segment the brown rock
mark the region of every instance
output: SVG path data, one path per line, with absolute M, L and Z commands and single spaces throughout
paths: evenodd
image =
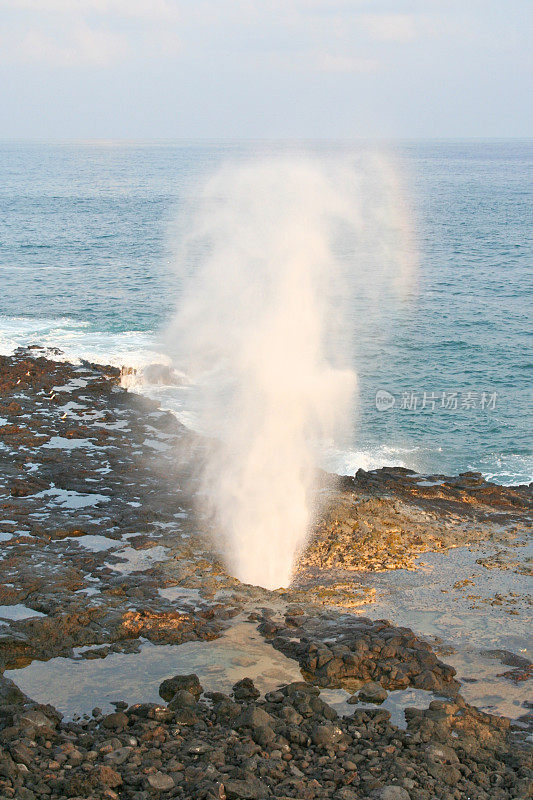
M 122 784 L 122 778 L 120 774 L 115 770 L 109 766 L 104 765 L 98 768 L 98 775 L 100 783 L 105 787 L 114 788 Z
M 122 729 L 127 727 L 129 722 L 128 716 L 122 712 L 114 712 L 104 717 L 102 723 L 103 727 L 110 729 Z

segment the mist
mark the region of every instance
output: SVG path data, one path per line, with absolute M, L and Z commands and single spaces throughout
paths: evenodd
M 362 158 L 279 157 L 225 164 L 205 180 L 183 220 L 175 267 L 184 288 L 170 333 L 174 361 L 197 388 L 199 428 L 213 438 L 201 465 L 201 490 L 198 495 L 202 512 L 208 515 L 215 540 L 221 548 L 229 571 L 242 582 L 273 588 L 289 585 L 297 556 L 306 541 L 318 510 L 317 479 L 321 448 L 350 441 L 354 435 L 357 380 L 354 368 L 355 333 L 366 321 L 349 317 L 354 298 L 363 299 L 367 315 L 379 314 L 379 306 L 389 292 L 404 291 L 412 276 L 406 227 L 394 174 L 388 162 L 376 154 Z

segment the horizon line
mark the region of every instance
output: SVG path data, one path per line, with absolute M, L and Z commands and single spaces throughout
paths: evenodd
M 75 143 L 80 144 L 151 144 L 155 145 L 197 143 L 207 144 L 220 143 L 232 144 L 253 143 L 284 143 L 288 144 L 309 143 L 333 143 L 344 144 L 368 142 L 385 143 L 414 142 L 474 142 L 533 142 L 533 136 L 449 136 L 441 137 L 419 136 L 407 137 L 379 136 L 337 137 L 305 137 L 287 136 L 265 137 L 236 137 L 224 136 L 216 137 L 198 136 L 154 137 L 107 137 L 103 136 L 91 137 L 44 137 L 22 136 L 0 136 L 0 144 L 10 143 L 63 144 Z

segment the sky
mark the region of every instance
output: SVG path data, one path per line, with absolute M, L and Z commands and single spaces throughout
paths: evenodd
M 532 59 L 532 0 L 0 0 L 0 138 L 108 139 L 403 138 L 528 137 L 533 136 Z

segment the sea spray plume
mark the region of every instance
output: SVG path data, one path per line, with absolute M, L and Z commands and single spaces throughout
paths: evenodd
M 364 234 L 364 217 L 354 169 L 345 159 L 325 162 L 302 158 L 282 158 L 224 166 L 207 181 L 189 219 L 177 266 L 185 276 L 182 299 L 172 331 L 176 360 L 201 387 L 200 424 L 203 430 L 219 437 L 202 464 L 202 499 L 222 542 L 229 570 L 241 581 L 273 588 L 289 584 L 294 561 L 308 534 L 313 516 L 318 445 L 347 433 L 352 417 L 355 380 L 346 348 L 338 347 L 340 335 L 345 328 L 345 305 L 352 292 L 353 272 L 371 281 L 375 278 L 348 256 Z M 340 245 L 349 241 L 348 254 Z

